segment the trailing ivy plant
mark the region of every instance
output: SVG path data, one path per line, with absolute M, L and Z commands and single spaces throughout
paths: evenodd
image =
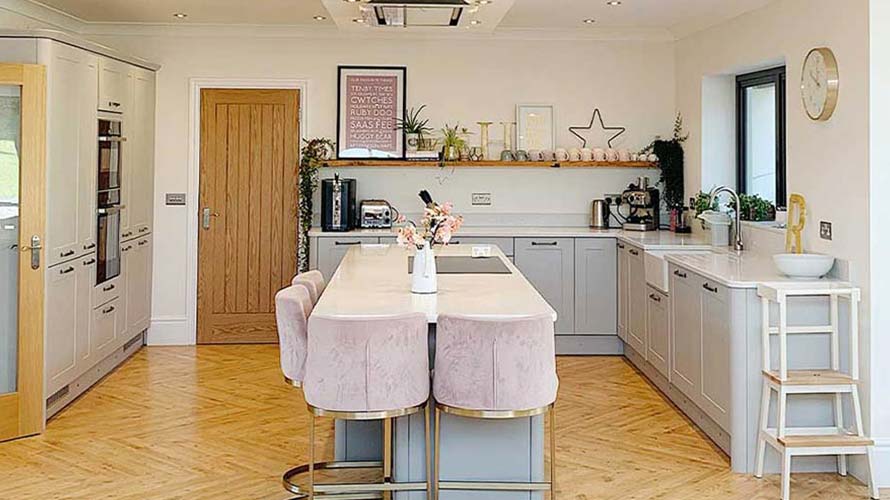
M 308 235 L 311 228 L 313 217 L 313 198 L 318 185 L 319 171 L 325 164 L 326 160 L 330 159 L 335 149 L 335 143 L 329 138 L 315 138 L 310 140 L 304 140 L 305 144 L 301 151 L 301 162 L 299 172 L 299 220 L 300 232 L 297 267 L 299 272 L 309 271 L 309 261 L 310 243 Z
M 659 182 L 663 187 L 662 198 L 667 209 L 682 208 L 684 204 L 684 151 L 682 145 L 688 138 L 688 134 L 684 135 L 682 115 L 678 113 L 675 120 L 672 139 L 668 140 L 657 139 L 642 151 L 647 153 L 652 152 L 658 157 L 658 163 L 661 173 Z

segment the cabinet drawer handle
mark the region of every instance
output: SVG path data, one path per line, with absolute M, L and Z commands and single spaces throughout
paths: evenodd
M 60 253 L 60 257 L 67 257 L 71 256 L 75 254 L 75 252 L 74 250 L 70 250 L 68 251 L 62 252 Z
M 84 245 L 83 248 L 84 250 L 88 250 L 92 249 L 96 247 L 96 244 L 94 243 L 90 243 L 92 244 Z
M 103 293 L 104 292 L 107 292 L 115 289 L 115 285 L 113 283 L 102 288 Z
M 122 248 L 122 252 L 127 252 L 133 249 L 132 245 L 128 245 L 128 246 Z
M 60 269 L 60 274 L 62 274 L 62 275 L 70 273 L 74 271 L 74 267 L 70 266 L 69 266 L 65 268 L 61 270 Z
M 540 242 L 534 241 L 530 243 L 533 246 L 558 246 L 558 242 Z
M 639 251 L 638 251 L 634 249 L 630 249 L 629 252 L 631 255 L 638 256 L 640 255 Z
M 132 231 L 127 232 L 122 234 L 122 238 L 127 238 L 133 235 Z
M 109 307 L 102 310 L 102 314 L 108 314 L 116 310 L 114 306 L 109 306 Z
M 713 293 L 717 293 L 718 291 L 717 287 L 712 287 L 707 283 L 703 284 L 703 286 L 704 289 Z
M 110 102 L 108 104 L 112 107 L 120 107 L 121 105 L 120 103 L 112 101 L 108 101 Z
M 687 274 L 678 270 L 675 270 L 673 274 L 678 277 L 681 278 L 685 279 L 687 278 Z
M 143 246 L 149 243 L 148 242 L 147 240 L 142 240 L 142 241 L 137 242 L 138 246 Z
M 660 297 L 653 293 L 649 295 L 650 299 L 651 299 L 656 302 L 659 303 L 661 302 L 661 297 Z
M 87 266 L 97 263 L 95 259 L 91 259 L 83 262 L 82 265 Z
M 360 241 L 350 242 L 336 241 L 334 242 L 335 246 L 351 246 L 360 245 L 361 243 Z
M 619 249 L 625 249 L 625 245 L 621 243 L 618 243 L 617 245 Z
M 148 227 L 143 227 L 138 230 L 139 233 L 144 233 L 150 230 L 149 229 Z

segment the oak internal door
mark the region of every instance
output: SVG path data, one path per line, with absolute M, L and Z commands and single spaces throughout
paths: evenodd
M 45 222 L 46 84 L 45 67 L 36 65 L 0 64 L 0 441 L 38 433 L 43 430 L 44 311 L 44 228 Z
M 198 343 L 277 342 L 274 309 L 274 294 L 289 283 L 296 271 L 298 218 L 299 98 L 299 90 L 243 89 L 204 89 L 201 93 L 201 124 L 199 234 L 198 301 Z

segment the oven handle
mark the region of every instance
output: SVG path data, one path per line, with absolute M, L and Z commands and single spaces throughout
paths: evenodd
M 101 215 L 106 215 L 118 213 L 122 210 L 126 208 L 124 205 L 119 205 L 121 206 L 117 206 L 106 208 L 102 208 L 98 209 L 98 214 Z
M 118 143 L 127 141 L 127 137 L 115 136 L 99 136 L 98 139 L 99 142 L 113 142 Z

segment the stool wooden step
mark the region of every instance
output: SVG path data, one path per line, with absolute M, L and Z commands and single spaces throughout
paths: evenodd
M 839 434 L 837 435 L 788 435 L 777 439 L 779 443 L 790 448 L 810 448 L 833 447 L 857 447 L 874 446 L 874 441 L 868 438 L 855 435 L 845 434 Z
M 838 371 L 830 370 L 788 370 L 786 380 L 782 381 L 777 371 L 764 371 L 763 374 L 775 383 L 783 385 L 850 385 L 856 383 L 850 375 Z

